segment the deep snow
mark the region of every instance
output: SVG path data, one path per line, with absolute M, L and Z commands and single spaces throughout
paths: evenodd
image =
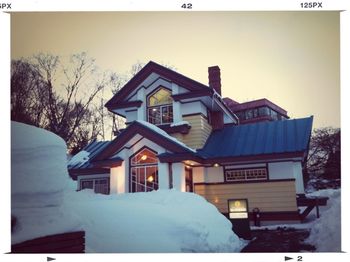
M 13 122 L 12 127 L 12 169 L 11 178 L 12 182 L 11 209 L 11 214 L 16 217 L 17 222 L 11 237 L 12 244 L 39 237 L 60 233 L 82 230 L 86 231 L 86 252 L 239 252 L 246 242 L 238 238 L 231 230 L 231 224 L 216 208 L 200 196 L 192 193 L 184 193 L 174 190 L 164 190 L 142 193 L 115 195 L 104 195 L 96 194 L 91 190 L 76 191 L 76 183 L 69 178 L 67 171 L 66 146 L 63 140 L 50 132 L 32 126 Z M 89 156 L 84 153 L 76 157 L 73 161 L 85 161 Z
M 115 195 L 106 195 L 94 194 L 92 190 L 85 190 L 78 192 L 65 192 L 65 205 L 67 210 L 72 210 L 79 218 L 86 233 L 86 252 L 119 252 L 126 253 L 143 252 L 147 253 L 164 252 L 239 252 L 247 242 L 238 238 L 231 230 L 231 224 L 216 208 L 200 196 L 192 193 L 185 193 L 174 190 L 162 190 L 144 193 L 139 193 Z
M 44 193 L 48 193 L 61 191 L 65 186 L 68 175 L 66 163 L 66 145 L 63 139 L 48 131 L 33 126 L 11 121 L 11 195 L 21 194 Z
M 317 196 L 324 196 L 329 198 L 327 206 L 323 209 L 321 213 L 320 218 L 311 223 L 311 232 L 309 237 L 306 242 L 313 244 L 316 248 L 317 252 L 341 252 L 341 203 L 341 193 L 340 189 L 335 190 L 333 189 L 326 189 L 322 190 L 316 191 L 308 195 Z
M 59 233 L 69 232 L 80 229 L 79 223 L 71 216 L 70 212 L 63 212 L 61 205 L 63 201 L 63 192 L 67 185 L 68 177 L 66 162 L 66 144 L 61 138 L 54 134 L 45 130 L 21 123 L 11 122 L 11 215 L 15 217 L 17 222 L 11 237 L 12 244 L 42 236 Z

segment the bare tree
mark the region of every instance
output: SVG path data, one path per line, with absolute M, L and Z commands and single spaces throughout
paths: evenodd
M 306 182 L 311 178 L 314 180 L 323 179 L 340 179 L 340 128 L 335 128 L 327 127 L 325 128 L 315 129 L 311 137 L 309 148 L 309 152 L 306 164 L 304 168 L 304 175 Z M 316 180 L 316 184 L 318 183 Z
M 98 123 L 93 114 L 95 98 L 108 83 L 108 79 L 104 75 L 100 76 L 95 65 L 95 61 L 87 56 L 85 52 L 72 55 L 68 63 L 63 62 L 60 57 L 49 54 L 40 54 L 36 55 L 29 60 L 12 61 L 11 88 L 11 115 L 13 120 L 29 123 L 44 128 L 57 134 L 65 140 L 69 148 L 80 148 L 90 140 L 101 134 Z

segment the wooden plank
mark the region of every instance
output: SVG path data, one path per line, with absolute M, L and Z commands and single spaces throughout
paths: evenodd
M 31 245 L 43 244 L 48 242 L 55 241 L 62 241 L 79 238 L 84 238 L 85 236 L 85 232 L 83 231 L 78 231 L 76 232 L 72 232 L 60 234 L 51 235 L 38 238 L 32 240 L 28 240 L 14 245 L 18 247 L 19 247 Z
M 77 252 L 81 253 L 84 252 L 85 240 L 85 234 L 82 230 L 78 232 L 74 232 L 54 235 L 42 237 L 30 240 L 20 243 L 12 245 L 11 249 L 13 253 L 62 253 L 72 252 L 77 253 Z

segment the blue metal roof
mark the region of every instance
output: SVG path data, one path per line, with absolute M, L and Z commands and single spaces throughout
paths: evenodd
M 86 151 L 90 153 L 88 157 L 89 157 L 89 161 L 88 161 L 81 163 L 75 163 L 74 165 L 70 165 L 68 160 L 68 168 L 71 169 L 81 169 L 91 167 L 91 165 L 90 160 L 92 159 L 106 147 L 111 141 L 95 141 L 96 140 L 93 141 L 82 149 L 81 151 Z
M 301 152 L 307 150 L 312 128 L 313 117 L 306 118 L 287 120 L 263 122 L 232 126 L 227 126 L 220 130 L 213 131 L 209 137 L 203 149 L 197 151 L 199 156 L 204 158 L 223 157 L 230 157 L 249 156 L 265 154 L 285 153 L 294 152 Z

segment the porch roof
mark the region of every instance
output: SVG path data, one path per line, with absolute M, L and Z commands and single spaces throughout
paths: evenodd
M 100 153 L 104 148 L 106 148 L 111 141 L 98 141 L 94 140 L 82 149 L 79 153 L 83 151 L 85 151 L 88 153 L 88 157 L 87 161 L 77 161 L 73 162 L 71 161 L 72 160 L 68 161 L 68 169 L 83 169 L 92 167 L 90 160 Z

